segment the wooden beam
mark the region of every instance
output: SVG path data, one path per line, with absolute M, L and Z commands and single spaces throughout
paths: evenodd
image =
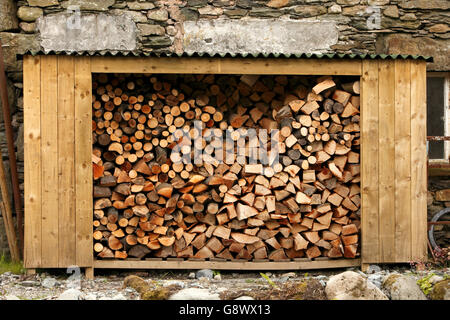
M 302 270 L 315 269 L 338 268 L 352 267 L 361 265 L 361 259 L 349 259 L 308 261 L 308 259 L 303 259 L 303 261 L 297 261 L 275 262 L 266 260 L 255 262 L 257 261 L 203 261 L 183 260 L 179 261 L 163 260 L 159 261 L 143 260 L 138 261 L 132 260 L 100 260 L 94 261 L 94 268 L 131 269 L 198 269 L 233 270 Z
M 361 75 L 361 60 L 343 59 L 331 60 L 333 59 L 314 59 L 252 58 L 210 58 L 186 57 L 91 57 L 91 71 L 94 73 L 149 73 L 204 74 L 231 74 L 302 75 Z

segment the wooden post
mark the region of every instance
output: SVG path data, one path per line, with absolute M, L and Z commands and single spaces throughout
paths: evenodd
M 5 172 L 1 151 L 0 152 L 0 190 L 3 202 L 1 206 L 2 211 L 2 215 L 4 222 L 12 261 L 20 261 L 20 257 L 19 248 L 17 244 L 17 240 L 15 231 L 10 201 L 8 191 Z
M 92 267 L 86 267 L 85 270 L 85 275 L 86 279 L 93 280 L 94 278 L 94 268 Z
M 0 92 L 2 103 L 4 125 L 7 143 L 9 160 L 14 203 L 17 221 L 17 222 L 19 253 L 19 259 L 23 252 L 24 240 L 23 217 L 23 211 L 21 198 L 21 194 L 19 188 L 19 182 L 17 170 L 16 156 L 14 144 L 14 136 L 11 124 L 11 119 L 9 103 L 7 94 L 5 70 L 3 60 L 2 44 L 0 40 Z
M 362 263 L 361 266 L 361 271 L 363 272 L 367 272 L 369 265 L 368 263 Z
M 36 274 L 36 269 L 34 268 L 30 268 L 26 269 L 26 274 L 28 275 L 32 275 Z

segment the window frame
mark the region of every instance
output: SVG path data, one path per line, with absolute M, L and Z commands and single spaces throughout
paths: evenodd
M 444 119 L 445 123 L 444 128 L 444 135 L 449 137 L 450 133 L 450 109 L 449 111 L 450 105 L 450 71 L 428 71 L 426 75 L 427 78 L 444 78 Z M 433 164 L 446 163 L 450 163 L 450 141 L 444 141 L 444 159 L 429 159 L 428 161 Z M 428 142 L 427 140 L 427 157 L 428 155 Z

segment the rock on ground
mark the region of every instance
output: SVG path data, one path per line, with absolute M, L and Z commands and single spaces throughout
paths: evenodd
M 80 290 L 71 288 L 65 291 L 56 299 L 58 300 L 80 300 L 82 293 Z
M 52 288 L 56 285 L 57 281 L 55 278 L 49 277 L 47 278 L 46 278 L 42 281 L 41 285 L 46 288 Z
M 220 295 L 211 293 L 208 289 L 193 288 L 189 288 L 187 289 L 183 289 L 181 290 L 169 297 L 169 300 L 220 300 L 219 296 Z
M 439 282 L 435 284 L 430 294 L 430 298 L 433 300 L 450 300 L 450 279 L 448 279 Z
M 427 300 L 426 297 L 419 287 L 415 278 L 411 276 L 402 275 L 398 274 L 391 274 L 386 277 L 383 283 L 382 287 L 388 294 L 392 300 Z
M 209 269 L 203 269 L 196 272 L 196 278 L 199 279 L 203 277 L 210 279 L 212 279 L 214 276 L 213 271 Z
M 373 284 L 358 273 L 351 271 L 347 271 L 329 278 L 325 290 L 328 299 L 333 300 L 388 300 L 385 294 Z

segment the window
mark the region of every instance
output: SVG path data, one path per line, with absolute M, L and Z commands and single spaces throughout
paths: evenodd
M 443 136 L 450 135 L 450 119 L 448 119 L 449 113 L 448 109 L 449 105 L 449 93 L 450 77 L 448 72 L 432 72 L 427 74 L 427 136 Z M 428 155 L 430 160 L 439 161 L 448 161 L 450 149 L 449 148 L 450 141 L 446 142 L 442 141 L 428 141 Z

